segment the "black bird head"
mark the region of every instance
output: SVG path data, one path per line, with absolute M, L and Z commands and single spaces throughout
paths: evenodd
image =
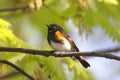
M 63 32 L 64 31 L 59 25 L 55 24 L 54 24 L 45 25 L 48 27 L 48 32 L 54 32 L 59 31 Z

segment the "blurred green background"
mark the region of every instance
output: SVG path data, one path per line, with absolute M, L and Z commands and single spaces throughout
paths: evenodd
M 118 0 L 0 0 L 0 18 L 1 16 L 0 23 L 0 46 L 3 47 L 15 47 L 30 48 L 42 50 L 52 50 L 52 48 L 48 45 L 47 40 L 47 27 L 44 25 L 55 23 L 61 25 L 64 30 L 71 36 L 80 50 L 81 51 L 93 51 L 112 48 L 118 46 L 119 46 L 120 38 L 120 15 L 119 17 L 120 11 L 120 1 Z M 4 52 L 0 52 L 0 59 L 8 60 L 9 61 L 16 64 L 16 65 L 20 67 L 28 73 L 38 80 L 119 80 L 120 78 L 120 66 L 118 61 L 111 60 L 107 60 L 102 58 L 86 57 L 87 61 L 91 64 L 91 67 L 87 69 L 84 69 L 79 62 L 71 59 L 72 58 L 67 58 L 61 59 L 53 57 L 36 56 L 32 55 L 16 53 L 13 55 L 12 53 Z M 22 80 L 27 80 L 27 78 L 19 73 L 9 66 L 6 65 L 1 63 L 0 66 L 0 80 L 17 80 L 15 79 Z M 14 75 L 3 78 L 1 77 L 3 77 L 11 74 L 15 74 Z

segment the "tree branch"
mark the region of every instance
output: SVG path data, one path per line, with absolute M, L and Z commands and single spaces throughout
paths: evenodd
M 0 52 L 19 52 L 28 54 L 37 55 L 42 55 L 47 57 L 48 56 L 62 57 L 66 57 L 79 56 L 91 56 L 102 57 L 116 60 L 120 61 L 120 56 L 115 55 L 111 54 L 111 53 L 120 51 L 120 50 L 119 46 L 118 48 L 113 48 L 115 49 L 111 48 L 113 49 L 104 50 L 93 52 L 62 52 L 48 51 L 36 50 L 32 49 L 18 48 L 3 47 L 0 47 Z M 3 63 L 8 65 L 11 66 L 24 75 L 31 80 L 35 80 L 33 77 L 26 73 L 26 72 L 15 65 L 5 60 L 1 60 L 0 58 L 0 63 Z
M 29 8 L 28 4 L 27 6 L 23 6 L 17 7 L 6 8 L 0 9 L 0 12 L 8 11 L 12 11 L 21 10 Z
M 95 52 L 62 52 L 48 51 L 36 50 L 30 49 L 20 48 L 16 48 L 4 47 L 0 47 L 0 52 L 19 52 L 29 54 L 37 55 L 50 56 L 61 57 L 65 57 L 80 56 L 90 56 L 103 57 L 111 59 L 118 60 L 120 61 L 120 56 L 115 55 L 111 54 L 107 54 L 109 53 L 116 52 L 120 51 L 120 48 L 117 48 L 106 50 L 101 51 L 103 50 Z
M 17 66 L 12 63 L 5 60 L 1 60 L 0 58 L 0 63 L 3 63 L 8 65 L 14 68 L 18 71 L 29 79 L 31 80 L 35 80 L 33 77 L 28 74 L 23 70 Z

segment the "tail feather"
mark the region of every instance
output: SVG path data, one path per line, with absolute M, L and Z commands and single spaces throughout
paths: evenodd
M 87 68 L 90 67 L 90 64 L 84 59 L 80 57 L 76 57 L 80 62 L 83 66 L 83 67 Z

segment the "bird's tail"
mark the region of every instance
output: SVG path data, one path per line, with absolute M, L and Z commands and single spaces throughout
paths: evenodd
M 90 67 L 90 64 L 81 56 L 77 57 L 76 57 L 80 62 L 83 66 L 83 67 L 87 68 Z

